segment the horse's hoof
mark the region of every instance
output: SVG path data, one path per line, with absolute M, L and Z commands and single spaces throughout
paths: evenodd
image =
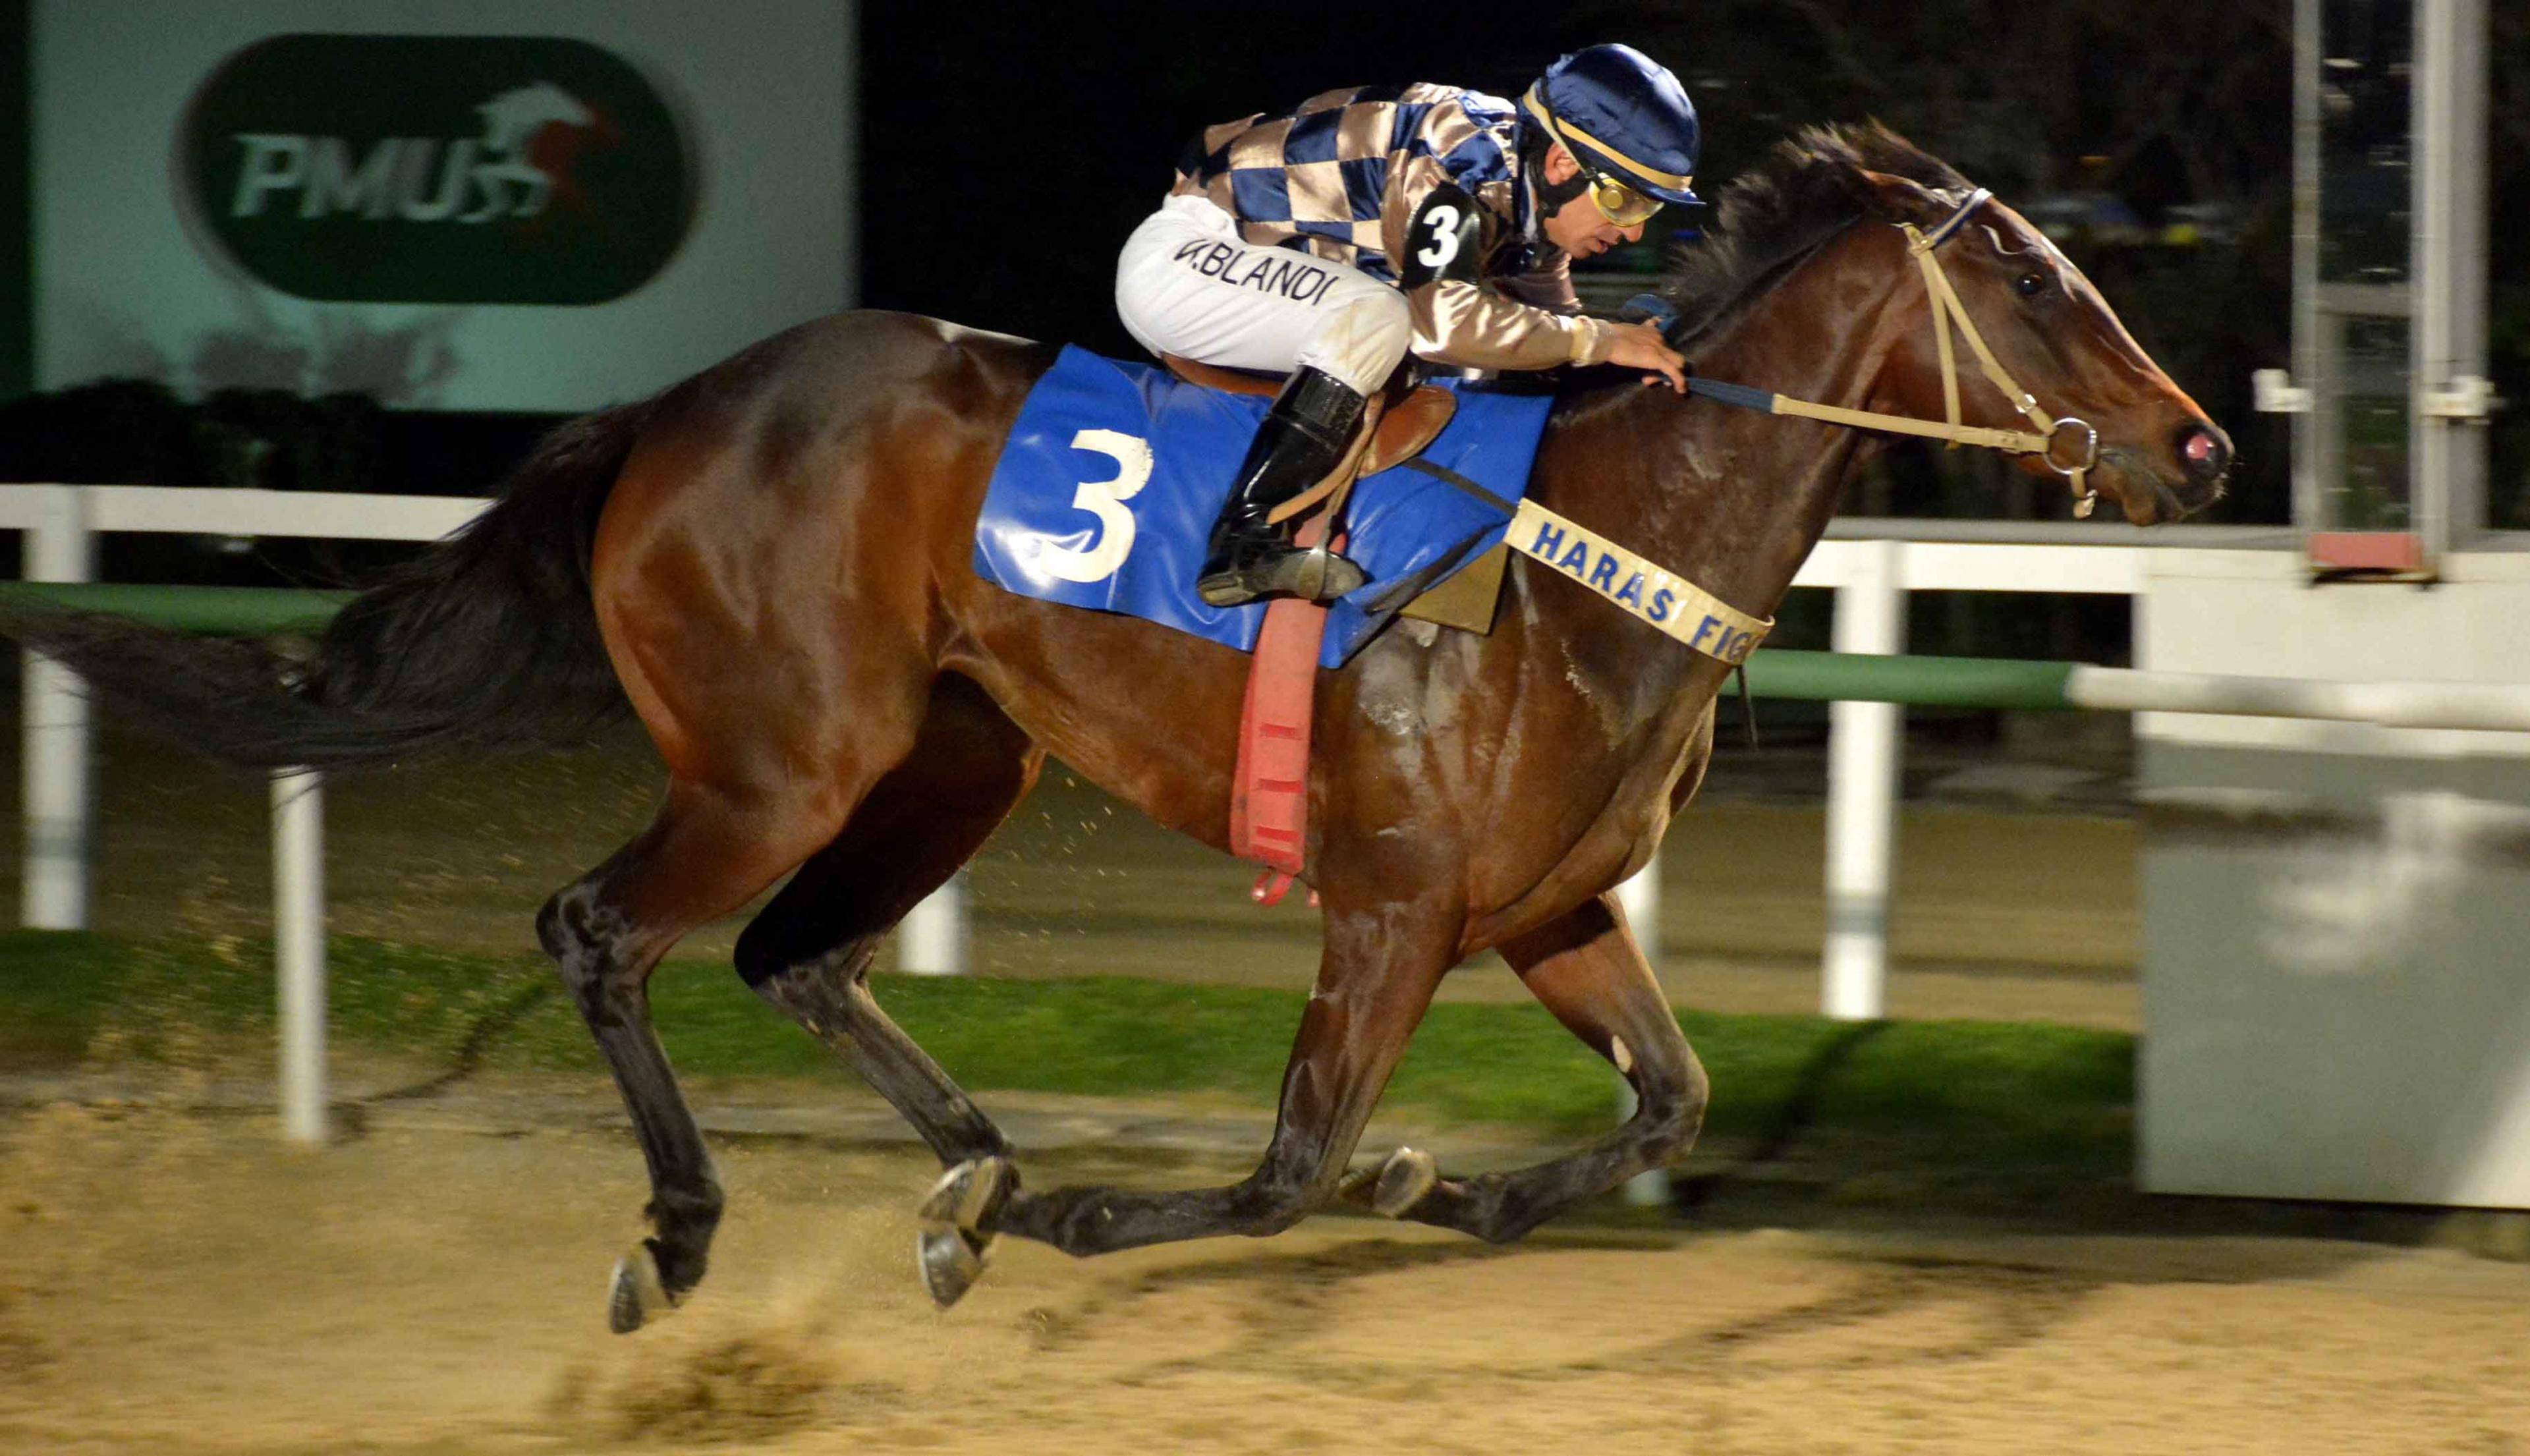
M 1397 1219 L 1427 1196 L 1438 1179 L 1437 1164 L 1430 1155 L 1408 1148 L 1399 1148 L 1374 1171 L 1362 1176 L 1356 1186 L 1355 1198 L 1381 1216 Z
M 994 1239 L 988 1228 L 1018 1180 L 1011 1159 L 995 1157 L 967 1160 L 946 1170 L 917 1210 L 923 1223 L 916 1240 L 917 1269 L 936 1307 L 945 1310 L 955 1305 L 980 1275 Z
M 1011 1159 L 995 1157 L 967 1160 L 948 1169 L 935 1184 L 918 1210 L 918 1216 L 930 1223 L 948 1224 L 980 1234 L 1017 1181 L 1016 1170 Z
M 653 1249 L 646 1241 L 623 1257 L 614 1267 L 609 1290 L 609 1326 L 617 1334 L 632 1333 L 649 1321 L 670 1312 L 675 1306 L 675 1299 L 665 1290 Z
M 946 1223 L 929 1222 L 917 1234 L 915 1251 L 919 1275 L 936 1308 L 946 1311 L 959 1302 L 981 1274 L 994 1240 Z

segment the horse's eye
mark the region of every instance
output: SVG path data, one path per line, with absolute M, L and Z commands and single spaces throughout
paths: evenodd
M 2045 290 L 2047 282 L 2043 274 L 2035 272 L 2020 274 L 2015 283 L 2016 292 L 2023 297 L 2034 297 Z

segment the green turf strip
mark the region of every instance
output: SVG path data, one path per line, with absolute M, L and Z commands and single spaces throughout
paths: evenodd
M 1760 1138 L 1788 1124 L 1936 1135 L 2037 1156 L 2121 1160 L 2131 1119 L 2133 1038 L 2061 1027 L 1968 1023 L 1842 1024 L 1801 1017 L 1687 1013 L 1679 1016 L 1716 1089 L 1707 1128 L 1718 1135 Z M 879 1000 L 968 1088 L 1139 1096 L 1202 1094 L 1261 1106 L 1273 1100 L 1304 999 L 1294 992 L 1107 978 L 1038 981 L 878 976 Z M 273 1013 L 270 945 L 252 942 L 125 941 L 83 934 L 0 934 L 0 1070 L 50 1070 L 96 1059 L 183 1057 L 269 1034 Z M 547 963 L 337 938 L 329 947 L 331 1035 L 340 1040 L 499 1069 L 604 1070 Z M 1384 1105 L 1421 1115 L 1579 1130 L 1611 1120 L 1614 1076 L 1535 1005 L 1452 1003 L 1432 1007 Z M 656 1023 L 679 1069 L 691 1076 L 849 1078 L 836 1059 L 713 964 L 672 961 L 652 983 Z

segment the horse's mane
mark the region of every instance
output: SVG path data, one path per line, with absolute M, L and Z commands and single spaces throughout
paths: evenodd
M 1941 191 L 1964 191 L 1972 185 L 1951 166 L 1875 122 L 1811 127 L 1777 144 L 1755 168 L 1732 180 L 1724 190 L 1702 240 L 1674 247 L 1657 293 L 1678 311 L 1672 341 L 1689 346 L 1762 290 L 1782 270 L 1873 210 L 1873 193 L 1864 172 L 1894 175 Z

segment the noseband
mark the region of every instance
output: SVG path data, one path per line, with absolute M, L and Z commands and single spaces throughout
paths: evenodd
M 1941 224 L 1926 233 L 1910 223 L 1897 224 L 1908 239 L 1908 252 L 1917 261 L 1930 297 L 1944 386 L 1945 410 L 1952 444 L 1984 444 L 2007 453 L 2037 455 L 2048 467 L 2070 479 L 2076 517 L 2088 517 L 2096 504 L 2096 493 L 2088 488 L 2085 474 L 2097 463 L 2098 431 L 2079 417 L 2052 417 L 2001 365 L 1969 317 L 1937 259 L 1937 250 L 1992 193 L 1978 188 Z M 1986 432 L 2008 437 L 2004 440 L 1969 440 L 1960 422 L 1956 362 L 1951 335 L 1953 323 L 1976 355 L 1982 373 L 2039 432 Z M 2068 432 L 2078 435 L 2079 453 L 2070 464 L 2059 459 L 2056 445 Z
M 2098 458 L 2098 431 L 2080 417 L 2053 417 L 2004 369 L 1966 312 L 1940 264 L 1936 252 L 1992 194 L 1979 188 L 1930 232 L 1899 222 L 1928 290 L 1943 379 L 1946 419 L 1943 423 L 1806 402 L 1740 385 L 1691 377 L 1688 387 L 1696 394 L 1738 406 L 1857 427 L 1944 440 L 1953 447 L 1965 444 L 2008 454 L 2035 456 L 2072 484 L 2075 516 L 2088 517 L 2098 499 L 2085 480 Z M 1995 429 L 1961 423 L 1953 325 L 1976 357 L 1982 374 L 2037 428 L 2033 431 Z M 2060 455 L 2060 440 L 2072 448 Z

